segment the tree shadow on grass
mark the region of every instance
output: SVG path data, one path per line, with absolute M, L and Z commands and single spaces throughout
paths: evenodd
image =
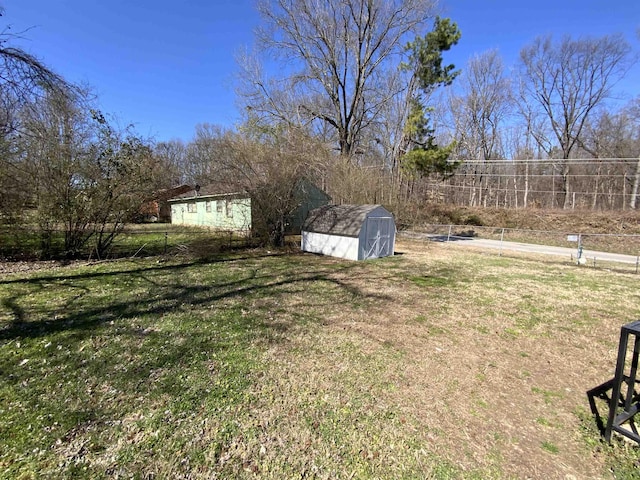
M 222 453 L 235 427 L 232 412 L 251 402 L 252 388 L 262 378 L 262 349 L 273 342 L 287 342 L 289 330 L 314 321 L 321 323 L 323 313 L 349 307 L 347 303 L 388 302 L 393 299 L 378 292 L 359 288 L 360 264 L 349 262 L 313 261 L 295 256 L 272 259 L 277 254 L 228 257 L 171 264 L 148 264 L 126 269 L 112 264 L 109 271 L 62 272 L 0 282 L 0 306 L 4 321 L 0 323 L 0 376 L 6 408 L 13 416 L 0 426 L 13 443 L 10 459 L 18 467 L 26 462 L 43 462 L 31 452 L 45 450 L 48 463 L 58 465 L 62 476 L 72 476 L 76 463 L 89 467 L 83 476 L 101 475 L 113 468 L 120 468 L 118 458 L 100 453 L 120 444 L 121 454 L 136 459 L 147 458 L 149 449 L 169 459 L 184 454 L 177 445 L 192 440 L 192 423 L 207 419 L 220 426 L 206 442 L 218 442 Z M 128 474 L 145 473 L 150 466 L 141 460 L 127 465 Z M 130 432 L 140 432 L 140 444 L 131 441 Z M 210 465 L 219 465 L 214 457 Z
M 241 262 L 247 260 L 283 256 L 283 254 L 277 253 L 264 253 L 259 255 L 233 256 L 228 255 L 193 259 L 179 263 L 160 264 L 135 268 L 126 268 L 109 271 L 89 272 L 77 274 L 67 274 L 38 276 L 37 274 L 31 277 L 0 280 L 0 286 L 4 285 L 19 284 L 35 284 L 54 281 L 76 280 L 116 276 L 123 274 L 132 274 L 146 272 L 178 271 L 201 265 L 235 262 Z M 121 260 L 114 260 L 115 264 Z M 107 261 L 104 265 L 112 262 Z
M 24 309 L 17 303 L 18 296 L 12 296 L 2 300 L 2 305 L 6 308 L 11 311 L 14 318 L 13 323 L 17 325 L 24 325 L 26 322 L 26 317 Z
M 206 266 L 209 262 L 198 261 L 173 265 L 152 266 L 103 272 L 91 272 L 74 275 L 51 275 L 1 283 L 23 283 L 38 290 L 45 288 L 45 284 L 63 284 L 68 287 L 79 288 L 88 293 L 90 289 L 77 283 L 84 280 L 111 277 L 115 280 L 132 279 L 149 283 L 149 288 L 143 297 L 129 298 L 123 300 L 109 301 L 102 305 L 72 307 L 72 302 L 82 295 L 77 295 L 66 302 L 64 313 L 59 314 L 42 309 L 31 312 L 40 319 L 29 321 L 29 312 L 18 303 L 19 295 L 14 295 L 3 300 L 3 305 L 12 312 L 13 320 L 0 331 L 0 340 L 9 340 L 15 338 L 37 338 L 64 331 L 91 332 L 102 325 L 112 322 L 122 323 L 134 318 L 149 315 L 161 316 L 169 313 L 184 312 L 200 308 L 222 309 L 225 300 L 262 297 L 275 298 L 286 295 L 303 293 L 307 287 L 315 282 L 326 282 L 348 294 L 352 299 L 391 300 L 385 295 L 365 293 L 358 288 L 336 278 L 334 269 L 317 269 L 306 272 L 297 272 L 285 277 L 281 273 L 259 274 L 257 270 L 248 267 L 242 278 L 214 284 L 191 284 L 188 279 L 182 280 L 181 274 L 191 267 Z M 323 305 L 320 296 L 310 296 L 307 303 L 300 308 L 316 308 Z M 211 262 L 215 263 L 255 259 L 259 257 L 232 257 Z M 164 275 L 160 281 L 151 275 L 160 272 L 169 274 L 170 280 Z M 326 305 L 334 305 L 328 299 Z M 280 323 L 277 328 L 283 329 Z

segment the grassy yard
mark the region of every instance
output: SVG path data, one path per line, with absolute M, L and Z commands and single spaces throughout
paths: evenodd
M 402 242 L 393 258 L 358 263 L 298 253 L 247 251 L 200 259 L 184 256 L 113 261 L 4 274 L 0 279 L 0 478 L 339 478 L 343 479 L 432 478 L 634 478 L 640 477 L 639 450 L 616 437 L 612 447 L 602 443 L 585 392 L 613 375 L 620 326 L 640 317 L 640 296 L 635 275 L 550 262 L 543 257 L 506 258 L 432 244 Z

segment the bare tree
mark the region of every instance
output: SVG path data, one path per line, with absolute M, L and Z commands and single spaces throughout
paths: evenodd
M 502 156 L 501 147 L 501 137 L 502 123 L 509 113 L 511 103 L 510 82 L 504 75 L 504 67 L 498 52 L 494 50 L 472 57 L 469 61 L 460 81 L 459 95 L 451 95 L 451 107 L 452 113 L 457 119 L 456 129 L 459 149 L 463 150 L 465 157 L 478 160 L 487 160 Z
M 324 167 L 329 153 L 324 144 L 302 130 L 283 124 L 266 129 L 249 121 L 240 127 L 238 132 L 219 130 L 208 131 L 213 157 L 209 160 L 216 165 L 210 170 L 216 174 L 205 180 L 209 183 L 247 193 L 251 196 L 252 210 L 252 232 L 262 243 L 280 246 L 283 244 L 288 219 L 299 205 L 300 199 L 295 190 L 303 178 L 320 184 L 320 173 L 326 174 Z
M 473 176 L 470 191 L 470 205 L 483 204 L 483 194 L 490 186 L 486 161 L 503 157 L 502 132 L 505 126 L 503 122 L 508 114 L 512 99 L 509 80 L 505 77 L 503 63 L 497 51 L 489 51 L 470 59 L 460 81 L 458 93 L 450 96 L 449 102 L 451 113 L 455 127 L 455 137 L 457 141 L 457 156 L 464 160 L 473 160 Z M 488 199 L 484 198 L 485 205 Z
M 155 144 L 153 150 L 154 154 L 161 164 L 163 169 L 163 174 L 165 181 L 164 188 L 169 188 L 177 185 L 181 183 L 185 183 L 190 180 L 187 176 L 187 145 L 181 140 L 177 139 L 173 139 L 168 141 L 159 142 Z
M 0 33 L 0 223 L 13 223 L 19 220 L 29 196 L 25 189 L 25 171 L 18 167 L 24 155 L 23 146 L 16 141 L 23 134 L 22 123 L 26 109 L 35 108 L 37 101 L 47 96 L 55 96 L 73 102 L 80 97 L 80 90 L 69 84 L 40 60 L 23 50 L 11 45 L 21 34 L 11 32 L 9 27 L 5 27 Z M 4 12 L 0 6 L 0 17 Z
M 430 0 L 334 0 L 323 2 L 312 0 L 274 0 L 261 3 L 259 8 L 265 22 L 265 27 L 259 34 L 260 44 L 281 59 L 288 62 L 287 71 L 291 72 L 281 82 L 266 81 L 255 64 L 248 66 L 255 73 L 245 84 L 244 93 L 251 101 L 249 106 L 259 114 L 273 115 L 281 121 L 302 120 L 329 127 L 342 155 L 350 158 L 357 152 L 364 135 L 375 123 L 387 104 L 399 91 L 387 91 L 386 73 L 397 69 L 404 46 L 411 34 L 419 34 L 433 17 L 435 1 Z M 407 88 L 398 84 L 397 88 Z
M 525 94 L 522 98 L 526 101 L 532 117 L 542 115 L 547 119 L 546 126 L 551 137 L 547 136 L 544 131 L 535 132 L 536 140 L 551 154 L 551 150 L 557 145 L 561 159 L 560 170 L 562 181 L 563 207 L 568 208 L 571 202 L 570 165 L 567 161 L 578 144 L 587 121 L 595 108 L 602 104 L 611 94 L 613 85 L 627 72 L 630 47 L 623 37 L 616 35 L 597 38 L 586 38 L 575 40 L 565 36 L 560 43 L 554 44 L 550 36 L 537 38 L 532 44 L 522 49 L 520 53 L 522 86 Z
M 221 158 L 225 151 L 220 144 L 228 130 L 218 125 L 203 123 L 196 126 L 194 138 L 186 145 L 185 160 L 183 168 L 183 173 L 188 183 L 193 184 L 197 183 L 202 185 L 218 180 L 221 174 L 220 170 L 223 166 L 225 159 Z
M 633 130 L 631 134 L 634 139 L 633 145 L 634 145 L 632 156 L 637 159 L 634 171 L 631 195 L 629 207 L 636 210 L 638 194 L 640 186 L 640 95 L 630 102 L 624 110 L 624 114 L 632 120 Z M 638 35 L 640 38 L 640 29 L 638 29 Z
M 97 255 L 104 256 L 126 223 L 131 221 L 147 198 L 161 185 L 162 176 L 148 143 L 129 129 L 119 130 L 113 128 L 101 113 L 92 109 L 81 99 L 72 99 L 66 95 L 50 92 L 20 112 L 21 135 L 14 140 L 16 154 L 5 161 L 8 171 L 15 173 L 22 201 L 19 212 L 19 220 L 31 228 L 37 227 L 41 239 L 43 256 L 53 255 L 52 240 L 60 231 L 64 236 L 64 254 L 70 257 L 76 256 L 90 243 Z
M 11 45 L 24 33 L 12 33 L 9 27 L 5 27 L 0 33 L 0 133 L 7 134 L 14 131 L 18 128 L 15 112 L 20 108 L 48 92 L 54 92 L 59 95 L 72 95 L 75 89 L 60 76 L 48 67 L 39 59 L 24 50 Z M 4 15 L 4 9 L 0 6 L 0 17 Z

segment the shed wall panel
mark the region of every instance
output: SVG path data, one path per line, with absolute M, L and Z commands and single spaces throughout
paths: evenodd
M 359 243 L 358 238 L 324 234 L 320 233 L 302 231 L 302 250 L 313 253 L 323 254 L 351 260 L 358 260 Z

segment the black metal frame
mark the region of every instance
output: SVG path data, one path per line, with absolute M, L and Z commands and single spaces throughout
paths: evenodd
M 633 418 L 640 410 L 640 399 L 635 390 L 636 379 L 638 368 L 638 362 L 640 354 L 640 320 L 621 326 L 620 338 L 617 361 L 614 378 L 587 392 L 592 411 L 596 411 L 594 397 L 602 398 L 608 401 L 609 409 L 607 422 L 604 432 L 605 440 L 610 444 L 612 431 L 614 431 L 639 443 L 640 443 L 640 435 L 637 429 Z M 625 365 L 630 334 L 635 336 L 629 375 L 625 375 Z M 613 390 L 610 399 L 606 394 L 607 390 Z M 628 422 L 630 429 L 625 428 L 621 425 Z M 625 395 L 623 389 L 623 383 L 627 384 Z M 596 414 L 599 424 L 601 424 L 600 417 Z

